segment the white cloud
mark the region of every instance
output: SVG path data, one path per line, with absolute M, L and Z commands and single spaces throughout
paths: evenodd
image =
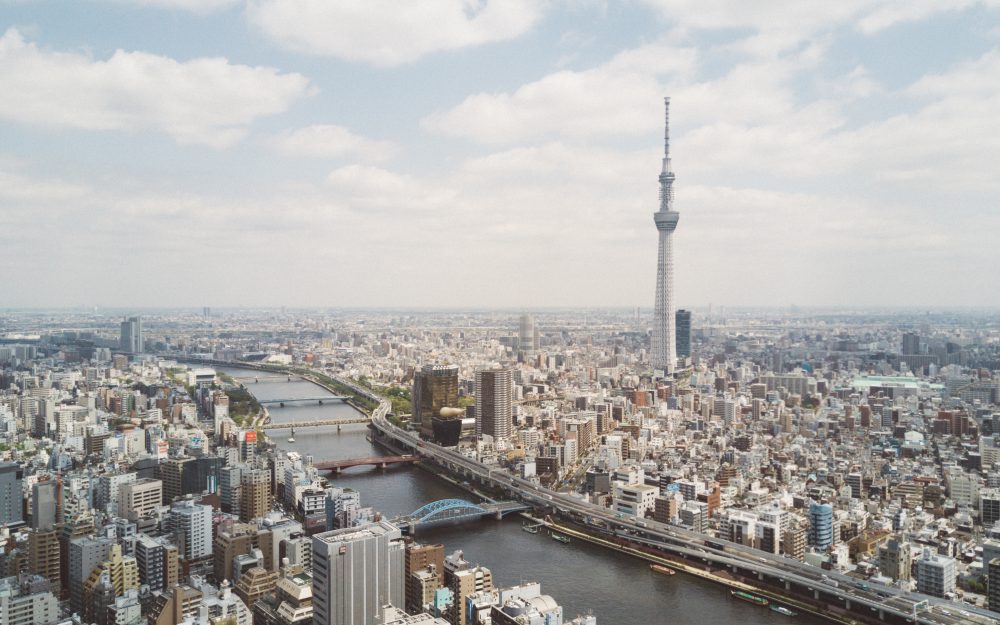
M 301 52 L 369 63 L 379 66 L 394 66 L 412 62 L 430 53 L 512 39 L 528 31 L 540 18 L 546 3 L 541 0 L 422 0 L 418 2 L 400 2 L 392 0 L 251 0 L 247 11 L 250 22 L 275 44 Z
M 997 0 L 841 0 L 833 2 L 789 2 L 785 0 L 758 0 L 751 2 L 724 0 L 642 0 L 679 29 L 686 32 L 704 30 L 708 31 L 747 30 L 751 34 L 741 42 L 741 49 L 746 52 L 764 55 L 780 53 L 797 47 L 821 34 L 849 24 L 856 26 L 861 32 L 870 35 L 903 22 L 919 21 L 940 13 L 964 10 L 977 5 L 992 7 L 1000 6 Z
M 687 78 L 694 67 L 697 56 L 693 49 L 674 47 L 658 43 L 622 52 L 608 62 L 590 70 L 580 71 L 562 70 L 522 86 L 512 93 L 491 94 L 483 93 L 472 95 L 450 110 L 430 115 L 421 122 L 426 129 L 489 143 L 503 143 L 551 137 L 555 135 L 582 137 L 589 136 L 612 136 L 645 132 L 659 123 L 664 84 Z
M 187 11 L 199 14 L 206 14 L 232 7 L 242 2 L 242 0 L 112 0 L 121 4 L 130 4 L 148 7 L 153 7 L 167 9 L 175 9 Z
M 153 54 L 118 50 L 108 60 L 95 60 L 83 54 L 48 51 L 24 40 L 19 31 L 11 28 L 0 39 L 0 118 L 36 125 L 101 130 L 154 130 L 166 133 L 181 143 L 224 147 L 238 141 L 257 118 L 283 112 L 309 91 L 309 80 L 298 74 L 282 74 L 272 68 L 235 65 L 222 58 L 199 58 L 184 62 Z
M 379 163 L 390 159 L 399 149 L 393 142 L 382 140 L 374 140 L 358 135 L 343 127 L 335 125 L 313 125 L 288 131 L 272 139 L 272 145 L 280 152 L 286 155 L 319 158 L 353 157 L 368 163 Z
M 869 13 L 859 21 L 858 26 L 863 33 L 871 35 L 887 28 L 906 22 L 919 21 L 936 14 L 946 12 L 961 11 L 977 5 L 994 6 L 1000 6 L 995 0 L 893 0 L 888 2 L 881 2 Z

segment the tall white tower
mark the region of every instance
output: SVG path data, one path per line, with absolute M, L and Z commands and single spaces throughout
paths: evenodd
M 655 370 L 662 370 L 668 375 L 673 374 L 676 364 L 675 323 L 675 298 L 673 280 L 674 265 L 672 236 L 679 219 L 679 213 L 673 210 L 673 194 L 672 185 L 675 177 L 672 171 L 669 149 L 669 97 L 665 98 L 665 146 L 661 172 L 659 176 L 660 188 L 660 208 L 653 216 L 659 235 L 659 240 L 653 332 L 652 337 L 651 364 Z

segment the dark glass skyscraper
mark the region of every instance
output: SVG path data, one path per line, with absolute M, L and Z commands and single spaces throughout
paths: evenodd
M 685 358 L 691 356 L 691 311 L 682 309 L 676 311 L 675 318 L 676 340 L 676 354 L 678 358 Z
M 455 407 L 458 403 L 458 365 L 426 365 L 415 374 L 413 387 L 412 400 L 413 420 L 419 424 L 421 436 L 429 439 L 433 437 L 433 419 L 440 416 L 441 409 L 447 407 Z

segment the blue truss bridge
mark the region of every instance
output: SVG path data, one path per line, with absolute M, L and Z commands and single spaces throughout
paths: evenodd
M 508 514 L 529 510 L 531 506 L 515 501 L 507 501 L 476 504 L 463 499 L 444 499 L 426 504 L 410 514 L 394 518 L 391 522 L 400 528 L 404 533 L 415 534 L 418 529 L 424 529 L 439 525 L 463 523 L 477 520 L 488 517 L 492 517 L 499 520 Z

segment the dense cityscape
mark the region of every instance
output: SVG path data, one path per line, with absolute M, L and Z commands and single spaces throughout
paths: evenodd
M 995 215 L 1000 53 L 995 1 L 818 3 L 651 0 L 632 2 L 249 0 L 124 0 L 63 3 L 0 2 L 0 336 L 0 625 L 801 625 L 1000 625 L 1000 326 Z
M 648 310 L 503 312 L 217 311 L 206 309 L 116 317 L 110 312 L 23 312 L 3 315 L 1 422 L 3 431 L 2 502 L 4 533 L 2 609 L 5 623 L 283 623 L 587 623 L 620 621 L 591 604 L 592 614 L 571 620 L 539 579 L 508 585 L 495 582 L 488 561 L 473 566 L 464 554 L 421 541 L 418 523 L 513 523 L 473 509 L 484 502 L 521 501 L 522 529 L 576 542 L 590 534 L 615 548 L 686 573 L 700 573 L 790 608 L 849 619 L 864 619 L 827 590 L 852 588 L 925 622 L 990 622 L 1000 608 L 1000 446 L 993 434 L 1000 434 L 1000 325 L 988 313 L 708 310 L 677 313 L 677 377 L 650 376 Z M 299 418 L 294 402 L 319 405 L 322 396 L 359 416 L 370 414 L 425 440 L 408 448 L 406 438 L 388 439 L 375 458 L 418 456 L 419 467 L 331 468 L 340 458 L 301 453 L 284 441 L 311 437 L 311 418 Z M 392 476 L 397 471 L 427 471 L 465 486 L 467 507 L 393 518 L 365 504 L 366 492 L 338 486 L 340 471 Z M 779 568 L 794 560 L 820 574 L 814 596 L 699 557 L 709 550 L 732 551 L 737 545 Z M 452 452 L 493 472 L 607 511 L 619 525 L 507 488 L 429 455 L 423 445 Z M 655 528 L 695 531 L 698 554 L 656 550 Z M 295 377 L 315 381 L 311 392 L 267 401 L 263 391 Z M 268 412 L 285 403 L 298 428 L 275 429 Z

